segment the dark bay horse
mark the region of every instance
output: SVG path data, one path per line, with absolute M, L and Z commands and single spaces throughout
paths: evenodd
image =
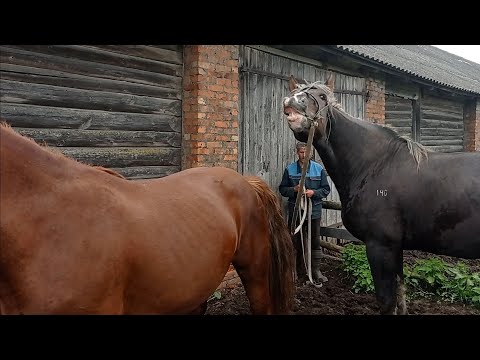
M 129 181 L 111 171 L 80 163 L 24 137 L 2 123 L 0 127 L 0 183 L 1 187 L 0 232 L 0 314 L 187 314 L 204 313 L 208 298 L 220 284 L 232 262 L 245 288 L 253 314 L 288 314 L 293 298 L 293 251 L 289 232 L 274 192 L 259 178 L 243 176 L 232 170 L 224 168 L 193 168 L 163 178 L 140 181 Z
M 347 230 L 366 244 L 367 254 L 375 286 L 376 296 L 383 314 L 407 313 L 403 280 L 403 250 L 420 250 L 432 253 L 464 258 L 480 258 L 480 153 L 443 153 L 429 152 L 419 144 L 410 139 L 399 136 L 394 130 L 355 118 L 346 113 L 335 100 L 333 93 L 324 84 L 316 83 L 300 85 L 291 78 L 290 83 L 291 94 L 283 99 L 283 107 L 289 126 L 297 140 L 305 142 L 313 119 L 319 122 L 314 134 L 313 145 L 319 154 L 338 191 L 342 205 L 342 220 Z

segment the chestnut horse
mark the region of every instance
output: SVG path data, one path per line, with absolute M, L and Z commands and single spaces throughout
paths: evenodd
M 110 171 L 80 163 L 22 136 L 5 124 L 0 124 L 1 167 L 0 250 L 0 314 L 197 314 L 205 312 L 208 299 L 221 283 L 231 263 L 235 266 L 248 296 L 252 314 L 281 314 L 289 312 L 293 297 L 293 250 L 290 236 L 275 194 L 260 178 L 243 176 L 233 170 L 225 168 L 192 168 L 163 178 L 138 181 L 129 181 Z

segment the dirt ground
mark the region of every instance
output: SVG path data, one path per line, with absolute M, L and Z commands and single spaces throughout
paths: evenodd
M 346 273 L 342 270 L 340 261 L 324 258 L 321 269 L 323 274 L 329 279 L 320 289 L 311 285 L 296 283 L 296 296 L 293 311 L 293 315 L 376 315 L 380 312 L 373 294 L 354 293 L 351 289 L 352 281 L 346 278 Z M 245 315 L 250 314 L 249 304 L 242 285 L 233 288 L 222 290 L 221 299 L 213 299 L 208 302 L 207 315 Z M 424 299 L 407 300 L 408 313 L 412 315 L 480 315 L 480 309 L 460 304 L 454 304 Z M 472 271 L 480 271 L 480 260 L 472 260 L 458 259 L 441 256 L 446 261 L 453 263 L 462 260 L 471 266 Z M 432 255 L 416 251 L 404 251 L 405 262 L 411 263 L 417 258 L 424 258 Z

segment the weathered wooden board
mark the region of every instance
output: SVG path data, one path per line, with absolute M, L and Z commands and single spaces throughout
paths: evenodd
M 87 47 L 91 47 L 103 49 L 122 54 L 130 55 L 138 57 L 160 61 L 167 63 L 182 65 L 183 63 L 182 54 L 181 50 L 178 45 L 173 45 L 171 49 L 165 48 L 160 48 L 151 46 L 143 45 L 96 45 Z
M 127 178 L 132 180 L 141 179 L 146 179 L 157 178 L 167 176 L 175 173 L 180 171 L 180 166 L 131 166 L 133 167 L 116 168 L 111 169 L 121 174 Z
M 78 45 L 53 45 L 49 46 L 41 45 L 26 45 L 19 46 L 9 45 L 4 47 L 9 49 L 14 48 L 22 50 L 27 50 L 41 54 L 51 55 L 71 59 L 111 65 L 115 66 L 119 66 L 123 68 L 135 69 L 155 73 L 181 77 L 183 70 L 181 64 L 176 64 L 132 56 L 119 52 L 113 53 L 97 47 L 84 46 Z M 159 52 L 157 55 L 161 55 Z
M 83 130 L 61 129 L 33 128 L 15 128 L 16 131 L 31 138 L 40 143 L 45 143 L 50 146 L 65 147 L 97 147 L 114 146 L 159 147 L 180 147 L 181 143 L 181 133 L 169 132 L 137 131 L 111 130 Z
M 431 150 L 445 152 L 454 152 L 463 151 L 464 143 L 464 131 L 463 108 L 463 103 L 447 99 L 437 97 L 426 94 L 421 103 L 421 120 L 420 124 L 421 138 L 421 143 Z
M 27 83 L 2 79 L 0 83 L 0 102 L 5 103 L 30 104 L 57 107 L 66 107 L 80 109 L 86 109 L 110 111 L 164 114 L 176 116 L 181 116 L 181 100 L 164 99 L 142 96 L 115 93 L 103 91 L 85 91 L 80 89 L 31 83 Z
M 60 107 L 55 107 L 31 105 L 2 103 L 0 107 L 0 114 L 2 118 L 6 118 L 13 127 L 52 128 L 83 129 L 104 129 L 119 130 L 170 131 L 181 132 L 181 118 L 162 114 L 150 114 L 128 113 L 113 112 L 84 109 L 75 109 Z
M 114 80 L 98 78 L 84 75 L 70 74 L 60 71 L 10 64 L 2 64 L 0 74 L 2 80 L 10 80 L 24 82 L 32 82 L 38 84 L 42 84 L 81 89 L 85 90 L 106 91 L 117 93 L 147 96 L 166 99 L 181 99 L 181 93 L 180 89 L 176 89 Z
M 46 54 L 25 50 L 23 45 L 22 49 L 0 46 L 0 63 L 13 64 L 60 71 L 76 74 L 91 76 L 101 78 L 111 79 L 164 87 L 175 88 L 181 87 L 182 77 L 124 67 L 98 63 L 55 55 Z
M 79 147 L 58 147 L 57 150 L 67 156 L 87 164 L 111 168 L 135 166 L 177 166 L 180 162 L 180 149 L 172 148 L 136 147 L 117 147 L 101 148 Z

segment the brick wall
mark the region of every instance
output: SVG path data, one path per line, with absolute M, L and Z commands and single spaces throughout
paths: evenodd
M 480 101 L 472 101 L 465 105 L 464 110 L 464 125 L 465 129 L 464 146 L 465 151 L 480 151 Z
M 225 45 L 193 45 L 184 47 L 183 115 L 182 162 L 182 169 L 205 166 L 223 166 L 237 170 L 238 162 L 238 147 L 239 135 L 238 131 L 239 91 L 238 63 L 239 55 L 238 46 Z M 218 288 L 220 289 L 234 286 L 241 283 L 237 274 L 232 265 Z
M 368 93 L 368 99 L 366 103 L 365 118 L 367 120 L 374 123 L 385 124 L 385 81 L 383 78 L 373 77 L 370 76 L 366 78 L 366 86 Z
M 184 57 L 183 110 L 182 169 L 203 166 L 224 166 L 237 170 L 238 158 L 238 103 L 239 89 L 238 66 L 238 46 L 202 45 L 185 46 Z

